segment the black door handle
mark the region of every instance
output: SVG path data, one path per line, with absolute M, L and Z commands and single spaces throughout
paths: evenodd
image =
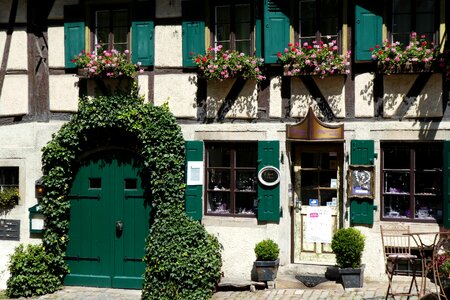
M 120 219 L 119 221 L 116 221 L 116 233 L 119 235 L 121 235 L 123 230 L 123 223 Z

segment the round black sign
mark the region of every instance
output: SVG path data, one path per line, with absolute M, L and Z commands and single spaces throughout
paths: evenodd
M 266 166 L 259 171 L 258 176 L 259 181 L 263 184 L 267 186 L 272 186 L 277 184 L 280 180 L 280 174 L 279 170 L 275 167 L 271 166 Z

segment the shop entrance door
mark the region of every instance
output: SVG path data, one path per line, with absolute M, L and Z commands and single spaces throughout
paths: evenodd
M 331 249 L 331 239 L 332 235 L 339 225 L 339 218 L 342 199 L 342 176 L 343 154 L 342 143 L 299 143 L 294 146 L 294 200 L 297 204 L 297 209 L 294 210 L 294 261 L 298 263 L 307 263 L 330 264 L 334 263 L 334 256 Z
M 131 158 L 129 153 L 120 153 L 114 152 L 84 160 L 75 178 L 69 195 L 70 201 L 70 208 L 69 243 L 65 258 L 71 272 L 65 279 L 65 285 L 73 285 L 138 289 L 142 288 L 144 265 L 143 261 L 145 241 L 148 234 L 151 204 L 145 199 L 142 184 L 142 165 L 137 159 Z

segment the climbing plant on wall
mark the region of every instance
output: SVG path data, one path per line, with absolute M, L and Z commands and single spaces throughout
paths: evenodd
M 108 141 L 104 136 L 121 132 L 134 142 L 121 145 L 137 152 L 143 157 L 144 167 L 150 175 L 148 187 L 155 213 L 147 240 L 145 260 L 147 264 L 144 282 L 143 298 L 154 299 L 153 293 L 144 289 L 160 289 L 157 299 L 175 299 L 170 293 L 186 295 L 185 299 L 204 299 L 204 295 L 211 295 L 215 284 L 220 275 L 221 260 L 220 253 L 221 247 L 216 238 L 208 234 L 200 224 L 186 216 L 184 212 L 184 142 L 180 128 L 166 106 L 156 107 L 150 104 L 144 104 L 135 87 L 131 93 L 80 99 L 79 110 L 68 123 L 62 126 L 43 150 L 42 165 L 45 194 L 41 203 L 43 213 L 46 217 L 46 228 L 43 239 L 43 247 L 49 257 L 47 267 L 51 274 L 56 274 L 60 280 L 59 284 L 32 291 L 28 291 L 27 295 L 37 295 L 52 292 L 62 285 L 64 277 L 69 271 L 63 259 L 68 242 L 70 206 L 68 195 L 73 180 L 77 173 L 79 159 L 84 154 L 105 146 Z M 166 255 L 167 238 L 186 241 L 172 246 L 173 260 Z M 172 277 L 172 281 L 178 285 L 169 291 L 164 290 L 162 281 Z M 191 275 L 180 274 L 172 270 L 190 269 Z M 197 254 L 190 259 L 182 253 L 190 255 L 190 251 Z M 185 280 L 188 275 L 202 280 Z M 155 268 L 155 264 L 165 265 L 165 269 Z M 14 295 L 21 295 L 21 291 L 15 291 Z M 22 274 L 15 274 L 17 279 Z M 10 281 L 14 283 L 14 275 Z M 154 286 L 148 286 L 149 281 Z

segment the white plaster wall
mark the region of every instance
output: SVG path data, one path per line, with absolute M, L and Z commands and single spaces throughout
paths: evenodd
M 247 80 L 239 95 L 226 115 L 225 118 L 251 119 L 257 117 L 257 112 L 258 106 L 257 97 L 258 91 L 256 82 L 252 80 Z M 209 118 L 216 118 L 219 110 L 227 95 L 231 89 L 236 79 L 228 79 L 221 81 L 208 81 L 207 86 L 207 98 L 206 102 L 207 116 Z
M 156 3 L 156 8 L 155 15 L 156 13 L 156 18 L 170 18 L 181 17 L 181 0 L 157 0 Z
M 147 75 L 139 75 L 137 78 L 137 82 L 139 89 L 139 95 L 143 96 L 144 98 L 144 103 L 148 103 L 149 101 L 149 97 L 148 93 L 149 87 L 149 76 Z
M 325 98 L 336 117 L 341 118 L 345 116 L 345 76 L 334 75 L 336 76 L 331 76 L 321 79 L 317 77 L 313 77 L 322 94 Z M 291 80 L 291 117 L 303 118 L 306 115 L 311 105 L 317 116 L 323 116 L 315 99 L 310 94 L 307 88 L 299 78 L 293 77 Z
M 64 37 L 64 26 L 50 26 L 48 29 L 48 42 L 49 46 L 48 61 L 50 68 L 65 68 Z
M 384 117 L 404 117 L 408 118 L 423 117 L 439 117 L 443 115 L 442 106 L 442 77 L 440 73 L 436 73 L 431 76 L 424 88 L 418 96 L 417 98 L 406 98 L 406 94 L 409 90 L 418 76 L 415 74 L 395 74 L 387 76 L 384 76 L 384 90 L 383 113 Z
M 77 85 L 79 80 L 77 76 L 73 75 L 50 75 L 49 82 L 49 94 L 50 110 L 60 112 L 76 112 L 78 109 L 78 100 L 79 90 Z
M 15 247 L 20 243 L 40 243 L 41 239 L 36 236 L 30 236 L 29 229 L 29 224 L 28 209 L 37 203 L 35 196 L 35 181 L 39 179 L 42 175 L 41 168 L 41 150 L 51 138 L 51 135 L 60 128 L 63 122 L 57 121 L 58 122 L 40 123 L 25 123 L 7 126 L 0 126 L 0 159 L 0 166 L 15 166 L 19 167 L 19 187 L 20 197 L 19 204 L 6 215 L 0 216 L 3 219 L 16 219 L 20 220 L 20 241 L 10 241 L 0 240 L 0 290 L 6 288 L 6 282 L 9 276 L 7 268 L 9 257 L 13 252 Z
M 270 85 L 269 89 L 270 97 L 270 107 L 269 116 L 272 117 L 277 118 L 281 118 L 282 114 L 282 98 L 281 93 L 282 77 L 280 76 L 270 77 Z
M 7 69 L 12 70 L 27 70 L 28 59 L 27 52 L 28 48 L 26 28 L 15 28 L 12 35 L 7 66 Z
M 168 102 L 170 110 L 176 117 L 185 118 L 196 118 L 197 116 L 196 94 L 197 90 L 197 77 L 192 74 L 168 74 L 166 75 L 155 75 L 154 80 L 154 104 L 158 106 L 162 105 L 164 102 Z
M 354 81 L 355 83 L 355 117 L 373 117 L 374 113 L 374 95 L 373 91 L 374 83 L 373 81 L 376 76 L 372 73 L 364 73 L 362 74 L 357 74 Z
M 0 116 L 15 115 L 20 115 L 28 113 L 28 75 L 6 75 L 5 80 L 3 85 L 3 89 L 0 96 Z
M 8 23 L 12 4 L 13 0 L 0 0 L 0 23 Z M 27 18 L 26 11 L 27 13 L 27 1 L 25 0 L 19 0 L 17 11 L 17 14 L 15 20 L 16 23 L 25 23 Z
M 155 66 L 162 67 L 182 67 L 182 29 L 181 25 L 156 25 L 155 28 Z

